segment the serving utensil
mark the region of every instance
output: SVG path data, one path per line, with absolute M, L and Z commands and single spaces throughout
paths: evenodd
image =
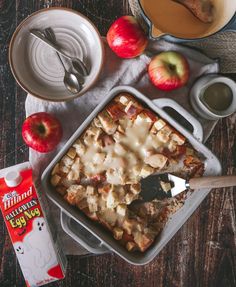
M 82 84 L 84 83 L 84 80 L 81 75 L 72 73 L 71 70 L 69 73 L 67 70 L 61 58 L 60 54 L 56 51 L 56 54 L 58 58 L 64 69 L 65 73 L 64 79 L 64 83 L 66 87 L 70 92 L 75 93 L 79 92 L 82 88 Z M 46 38 L 55 42 L 56 40 L 55 35 L 52 29 L 50 28 L 46 28 L 44 31 L 44 36 L 45 34 Z
M 63 81 L 67 89 L 72 93 L 77 93 L 81 91 L 82 87 L 82 86 L 79 80 L 78 75 L 71 72 L 68 72 L 62 60 L 60 55 L 56 52 L 56 54 L 62 65 L 64 69 L 65 75 L 64 74 L 64 79 Z
M 61 49 L 57 44 L 45 37 L 44 33 L 42 32 L 38 29 L 31 29 L 30 32 L 30 34 L 37 38 L 46 44 L 57 52 L 62 56 L 70 60 L 72 64 L 72 65 L 81 75 L 86 76 L 89 74 L 88 70 L 84 63 L 78 58 L 69 56 L 64 52 Z
M 165 173 L 166 174 L 157 174 L 149 176 L 141 180 L 141 190 L 140 195 L 143 201 L 150 201 L 154 199 L 161 199 L 173 197 L 188 189 L 216 188 L 236 186 L 236 175 L 230 176 L 210 176 L 204 177 L 192 178 L 188 180 L 174 175 Z

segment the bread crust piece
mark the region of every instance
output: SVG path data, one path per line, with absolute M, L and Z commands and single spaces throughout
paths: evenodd
M 183 5 L 191 12 L 200 20 L 205 23 L 212 23 L 214 19 L 214 14 L 213 16 L 214 8 L 213 4 L 211 0 L 171 0 L 173 1 Z

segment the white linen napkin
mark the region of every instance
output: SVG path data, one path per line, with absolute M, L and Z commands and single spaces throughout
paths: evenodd
M 189 103 L 188 93 L 190 88 L 196 79 L 204 74 L 215 73 L 219 72 L 219 67 L 218 60 L 212 60 L 198 51 L 186 47 L 161 40 L 149 43 L 148 52 L 135 59 L 120 59 L 113 53 L 104 40 L 105 52 L 105 59 L 103 69 L 98 81 L 94 86 L 81 97 L 72 101 L 57 103 L 40 100 L 28 94 L 25 105 L 26 112 L 26 116 L 38 112 L 46 111 L 53 114 L 61 121 L 63 128 L 63 139 L 55 151 L 47 154 L 41 154 L 30 149 L 29 154 L 29 160 L 34 171 L 39 178 L 44 169 L 55 155 L 63 146 L 67 140 L 86 118 L 91 112 L 106 96 L 110 89 L 119 85 L 129 85 L 134 87 L 152 99 L 163 97 L 170 98 L 178 102 L 201 122 L 204 130 L 204 140 L 207 139 L 215 125 L 217 121 L 210 121 L 201 119 L 193 112 Z M 157 89 L 150 83 L 147 71 L 147 66 L 150 61 L 151 56 L 165 50 L 174 50 L 179 52 L 187 57 L 190 67 L 190 79 L 187 85 L 180 89 L 170 92 L 164 92 Z M 60 221 L 59 210 L 54 204 L 49 202 L 51 209 L 63 246 L 64 250 L 66 254 L 80 255 L 89 253 L 64 232 L 61 227 Z

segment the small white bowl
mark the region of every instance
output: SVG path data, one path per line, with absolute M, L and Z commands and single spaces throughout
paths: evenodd
M 196 81 L 190 91 L 190 101 L 193 108 L 196 113 L 201 117 L 205 119 L 212 120 L 216 120 L 229 116 L 235 112 L 236 112 L 236 84 L 234 81 L 229 78 L 216 74 L 211 74 L 203 76 Z M 200 97 L 203 91 L 208 87 L 215 83 L 221 83 L 225 84 L 231 89 L 233 98 L 231 103 L 229 107 L 225 110 L 221 111 L 217 111 L 213 112 L 201 101 Z
M 104 56 L 104 49 L 101 37 L 95 26 L 84 16 L 76 11 L 70 9 L 58 7 L 41 9 L 28 17 L 18 26 L 11 39 L 9 50 L 9 60 L 11 69 L 14 76 L 19 85 L 26 91 L 32 95 L 41 99 L 52 101 L 64 101 L 73 99 L 80 96 L 86 92 L 97 80 L 102 68 Z M 90 69 L 90 74 L 85 78 L 85 82 L 83 88 L 79 93 L 75 94 L 70 93 L 63 84 L 64 74 L 64 70 L 56 56 L 55 51 L 30 34 L 31 28 L 43 30 L 50 26 L 54 31 L 58 42 L 66 53 L 71 56 L 80 58 Z

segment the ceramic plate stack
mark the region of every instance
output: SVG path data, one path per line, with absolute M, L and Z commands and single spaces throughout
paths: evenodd
M 64 8 L 51 8 L 41 10 L 34 13 L 23 21 L 17 28 L 11 40 L 9 54 L 9 59 L 12 71 L 19 85 L 30 94 L 42 99 L 53 101 L 59 101 L 70 100 L 81 95 L 85 92 L 94 84 L 100 73 L 103 61 L 103 46 L 100 35 L 95 26 L 83 15 L 75 11 Z M 90 73 L 85 79 L 84 87 L 78 94 L 71 94 L 66 88 L 63 82 L 64 74 L 64 70 L 57 57 L 55 51 L 29 33 L 31 29 L 38 29 L 43 32 L 48 27 L 52 28 L 55 33 L 57 42 L 66 54 L 80 59 L 89 67 Z M 63 59 L 69 70 L 71 63 Z

